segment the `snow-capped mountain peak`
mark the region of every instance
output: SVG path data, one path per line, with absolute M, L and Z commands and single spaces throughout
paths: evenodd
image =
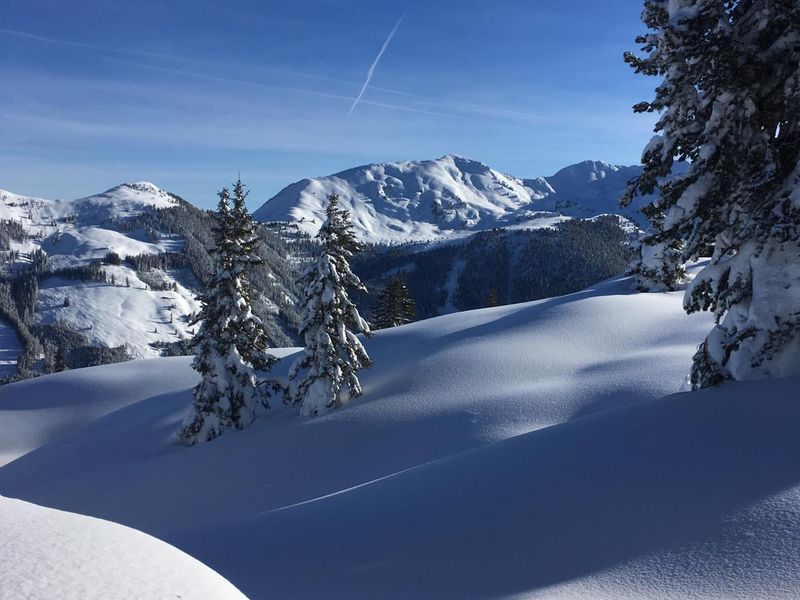
M 618 207 L 618 199 L 629 179 L 640 172 L 640 167 L 622 167 L 599 161 L 586 161 L 563 169 L 553 176 L 524 180 L 494 169 L 482 162 L 454 154 L 448 154 L 437 159 L 373 164 L 346 170 L 329 176 L 303 180 L 288 186 L 254 213 L 255 218 L 264 221 L 293 221 L 310 234 L 315 234 L 323 220 L 328 196 L 338 193 L 344 206 L 351 211 L 355 230 L 363 241 L 378 243 L 397 243 L 446 239 L 496 227 L 517 226 L 535 219 L 542 212 L 560 213 L 572 217 L 590 217 L 607 213 L 620 213 L 635 219 L 637 209 L 624 211 Z
M 140 213 L 145 207 L 168 208 L 175 205 L 177 201 L 166 192 L 149 182 L 134 182 L 120 184 L 102 193 L 79 199 L 71 202 L 79 217 L 94 221 L 98 219 L 122 218 Z
M 577 175 L 584 173 L 589 174 L 590 179 L 595 178 L 604 178 L 606 172 L 618 172 L 622 167 L 608 163 L 604 161 L 586 160 L 566 167 L 560 170 L 559 173 L 571 173 Z

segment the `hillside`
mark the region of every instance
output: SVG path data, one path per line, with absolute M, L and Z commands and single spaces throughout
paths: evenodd
M 0 388 L 0 452 L 8 463 L 0 469 L 0 494 L 119 522 L 168 541 L 217 570 L 250 597 L 445 598 L 587 597 L 604 598 L 789 598 L 797 590 L 800 549 L 800 471 L 797 464 L 800 411 L 792 398 L 796 380 L 731 384 L 709 392 L 677 394 L 695 347 L 710 325 L 709 315 L 684 316 L 680 294 L 634 294 L 629 280 L 622 277 L 565 297 L 449 315 L 378 333 L 366 343 L 376 365 L 362 377 L 366 396 L 352 405 L 318 419 L 301 419 L 293 408 L 278 405 L 250 428 L 196 448 L 178 447 L 172 441 L 195 377 L 186 358 L 158 359 L 57 374 Z M 285 374 L 286 360 L 275 371 Z
M 253 213 L 261 221 L 293 221 L 312 235 L 317 231 L 322 221 L 328 196 L 337 193 L 352 213 L 356 232 L 363 241 L 382 244 L 449 239 L 498 227 L 535 227 L 559 220 L 559 216 L 588 218 L 607 213 L 620 214 L 644 227 L 639 207 L 650 199 L 641 197 L 630 208 L 622 209 L 617 202 L 628 180 L 642 172 L 639 166 L 623 167 L 596 161 L 586 161 L 563 169 L 551 177 L 523 179 L 499 172 L 480 162 L 449 154 L 439 159 L 367 165 L 328 176 L 302 180 L 287 187 Z
M 24 197 L 0 190 L 0 317 L 15 329 L 20 341 L 4 335 L 3 352 L 18 353 L 21 346 L 25 374 L 129 358 L 157 357 L 168 348 L 176 348 L 193 336 L 196 326 L 190 323 L 191 316 L 201 309 L 197 298 L 210 271 L 211 221 L 208 215 L 180 198 L 146 182 L 123 184 L 97 195 L 70 201 Z M 287 344 L 294 337 L 294 269 L 280 236 L 262 228 L 262 252 L 267 264 L 254 275 L 254 283 L 260 292 L 255 309 L 266 321 L 275 344 Z
M 364 314 L 372 314 L 376 299 L 387 283 L 388 278 L 401 275 L 415 303 L 416 319 L 422 319 L 458 311 L 486 307 L 490 296 L 498 306 L 571 293 L 625 271 L 631 260 L 629 222 L 610 215 L 595 219 L 570 219 L 534 229 L 511 228 L 478 232 L 464 238 L 443 243 L 368 247 L 353 257 L 350 264 L 370 291 L 367 295 L 355 295 Z
M 647 225 L 638 209 L 652 198 L 639 198 L 628 208 L 619 207 L 619 199 L 630 180 L 640 175 L 642 171 L 640 166 L 621 166 L 598 161 L 586 161 L 564 168 L 551 176 L 543 178 L 554 191 L 543 198 L 535 205 L 537 210 L 551 211 L 574 217 L 587 218 L 606 213 L 622 214 L 642 227 Z M 526 185 L 537 185 L 538 180 L 530 181 L 526 179 Z

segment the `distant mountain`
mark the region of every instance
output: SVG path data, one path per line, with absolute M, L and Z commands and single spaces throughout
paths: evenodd
M 208 251 L 212 243 L 210 214 L 148 182 L 124 183 L 103 193 L 75 200 L 53 200 L 27 197 L 0 190 L 0 320 L 3 349 L 23 354 L 25 374 L 105 362 L 131 357 L 150 357 L 183 350 L 197 328 L 190 318 L 201 308 L 196 296 L 203 291 L 213 266 Z M 266 264 L 254 270 L 253 281 L 257 291 L 253 309 L 265 320 L 273 344 L 285 345 L 293 343 L 297 316 L 294 306 L 295 266 L 286 255 L 292 253 L 278 235 L 262 227 L 263 254 Z M 0 375 L 13 375 L 13 356 L 2 356 Z M 8 326 L 13 329 L 20 344 L 16 344 Z
M 315 233 L 321 224 L 328 195 L 337 193 L 352 213 L 355 229 L 362 240 L 375 243 L 398 243 L 447 239 L 498 227 L 536 227 L 545 218 L 549 224 L 558 214 L 567 217 L 590 217 L 605 213 L 622 214 L 640 225 L 644 224 L 637 208 L 649 199 L 641 199 L 628 209 L 620 209 L 618 202 L 628 180 L 638 175 L 642 169 L 636 166 L 624 167 L 590 160 L 565 168 L 551 177 L 523 179 L 497 171 L 480 162 L 448 154 L 440 159 L 366 165 L 325 177 L 306 179 L 288 186 L 256 211 L 253 216 L 262 221 L 294 221 L 309 234 Z
M 545 183 L 540 191 L 527 186 L 520 179 L 498 172 L 479 162 L 452 155 L 435 160 L 415 161 L 367 165 L 326 177 L 304 180 L 289 186 L 254 213 L 254 217 L 263 221 L 294 221 L 311 234 L 319 228 L 329 194 L 337 193 L 352 212 L 355 227 L 361 239 L 379 243 L 431 240 L 449 237 L 458 232 L 483 230 L 506 224 L 510 215 L 552 192 Z
M 639 198 L 631 207 L 623 209 L 619 204 L 619 199 L 625 189 L 628 182 L 642 173 L 642 166 L 620 166 L 598 161 L 589 160 L 566 167 L 549 177 L 524 181 L 527 186 L 539 185 L 541 181 L 545 181 L 554 192 L 545 196 L 536 206 L 538 210 L 551 211 L 574 217 L 587 218 L 606 213 L 621 214 L 643 227 L 645 222 L 638 208 L 653 198 Z
M 19 223 L 27 235 L 11 241 L 10 248 L 26 253 L 36 249 L 46 250 L 51 266 L 72 266 L 103 258 L 107 252 L 114 251 L 121 255 L 163 252 L 174 248 L 176 241 L 165 239 L 157 241 L 146 240 L 144 234 L 120 231 L 119 223 L 153 208 L 170 208 L 178 205 L 178 199 L 147 182 L 121 184 L 103 193 L 76 200 L 52 200 L 22 196 L 0 189 L 0 219 Z

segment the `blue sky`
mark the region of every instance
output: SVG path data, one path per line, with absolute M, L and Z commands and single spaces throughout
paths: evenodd
M 633 74 L 620 57 L 642 30 L 637 0 L 449 0 L 393 2 L 342 0 L 271 1 L 149 0 L 0 0 L 0 188 L 34 196 L 72 198 L 98 192 L 124 181 L 149 180 L 202 206 L 212 206 L 216 190 L 240 174 L 250 189 L 253 208 L 293 181 L 372 162 L 432 158 L 451 153 L 462 154 L 518 176 L 550 175 L 563 166 L 586 159 L 635 164 L 652 131 L 653 118 L 633 115 L 631 105 L 650 96 L 656 81 Z M 385 51 L 359 104 L 348 114 L 381 47 L 403 14 L 403 19 Z

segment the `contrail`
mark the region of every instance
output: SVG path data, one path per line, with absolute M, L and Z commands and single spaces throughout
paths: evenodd
M 47 37 L 34 34 L 23 31 L 0 28 L 0 34 L 10 35 L 53 45 L 81 48 L 105 52 L 111 52 L 121 54 L 143 57 L 176 60 L 188 60 L 182 57 L 168 54 L 126 48 L 114 46 L 105 46 L 88 43 L 72 41 Z
M 351 116 L 354 110 L 361 100 L 373 76 L 377 66 L 384 53 L 392 39 L 405 17 L 405 12 L 397 22 L 385 41 L 373 63 L 370 67 L 365 81 L 358 95 L 354 101 L 348 113 L 348 118 Z
M 392 38 L 405 16 L 405 13 L 396 24 L 371 67 L 356 101 L 352 103 L 348 116 L 350 116 L 357 105 L 362 103 L 402 111 L 469 120 L 479 120 L 454 114 L 453 110 L 485 116 L 521 120 L 545 120 L 542 115 L 526 113 L 503 109 L 447 100 L 376 86 L 369 86 L 376 67 Z M 124 65 L 130 67 L 172 73 L 192 78 L 213 81 L 237 83 L 250 86 L 287 90 L 341 100 L 352 101 L 352 96 L 267 84 L 262 84 L 252 81 L 233 79 L 150 65 L 116 60 L 106 55 L 114 54 L 182 62 L 182 63 L 222 68 L 230 64 L 203 60 L 177 55 L 116 46 L 106 46 L 76 41 L 46 37 L 24 31 L 0 28 L 0 35 L 8 35 L 31 40 L 46 44 L 87 49 L 102 53 L 101 60 Z M 424 108 L 417 108 L 362 99 L 367 87 L 390 94 L 413 99 L 422 105 L 449 111 L 441 112 Z M 253 71 L 324 81 L 356 86 L 358 82 L 310 73 L 261 66 L 253 67 L 246 65 Z

